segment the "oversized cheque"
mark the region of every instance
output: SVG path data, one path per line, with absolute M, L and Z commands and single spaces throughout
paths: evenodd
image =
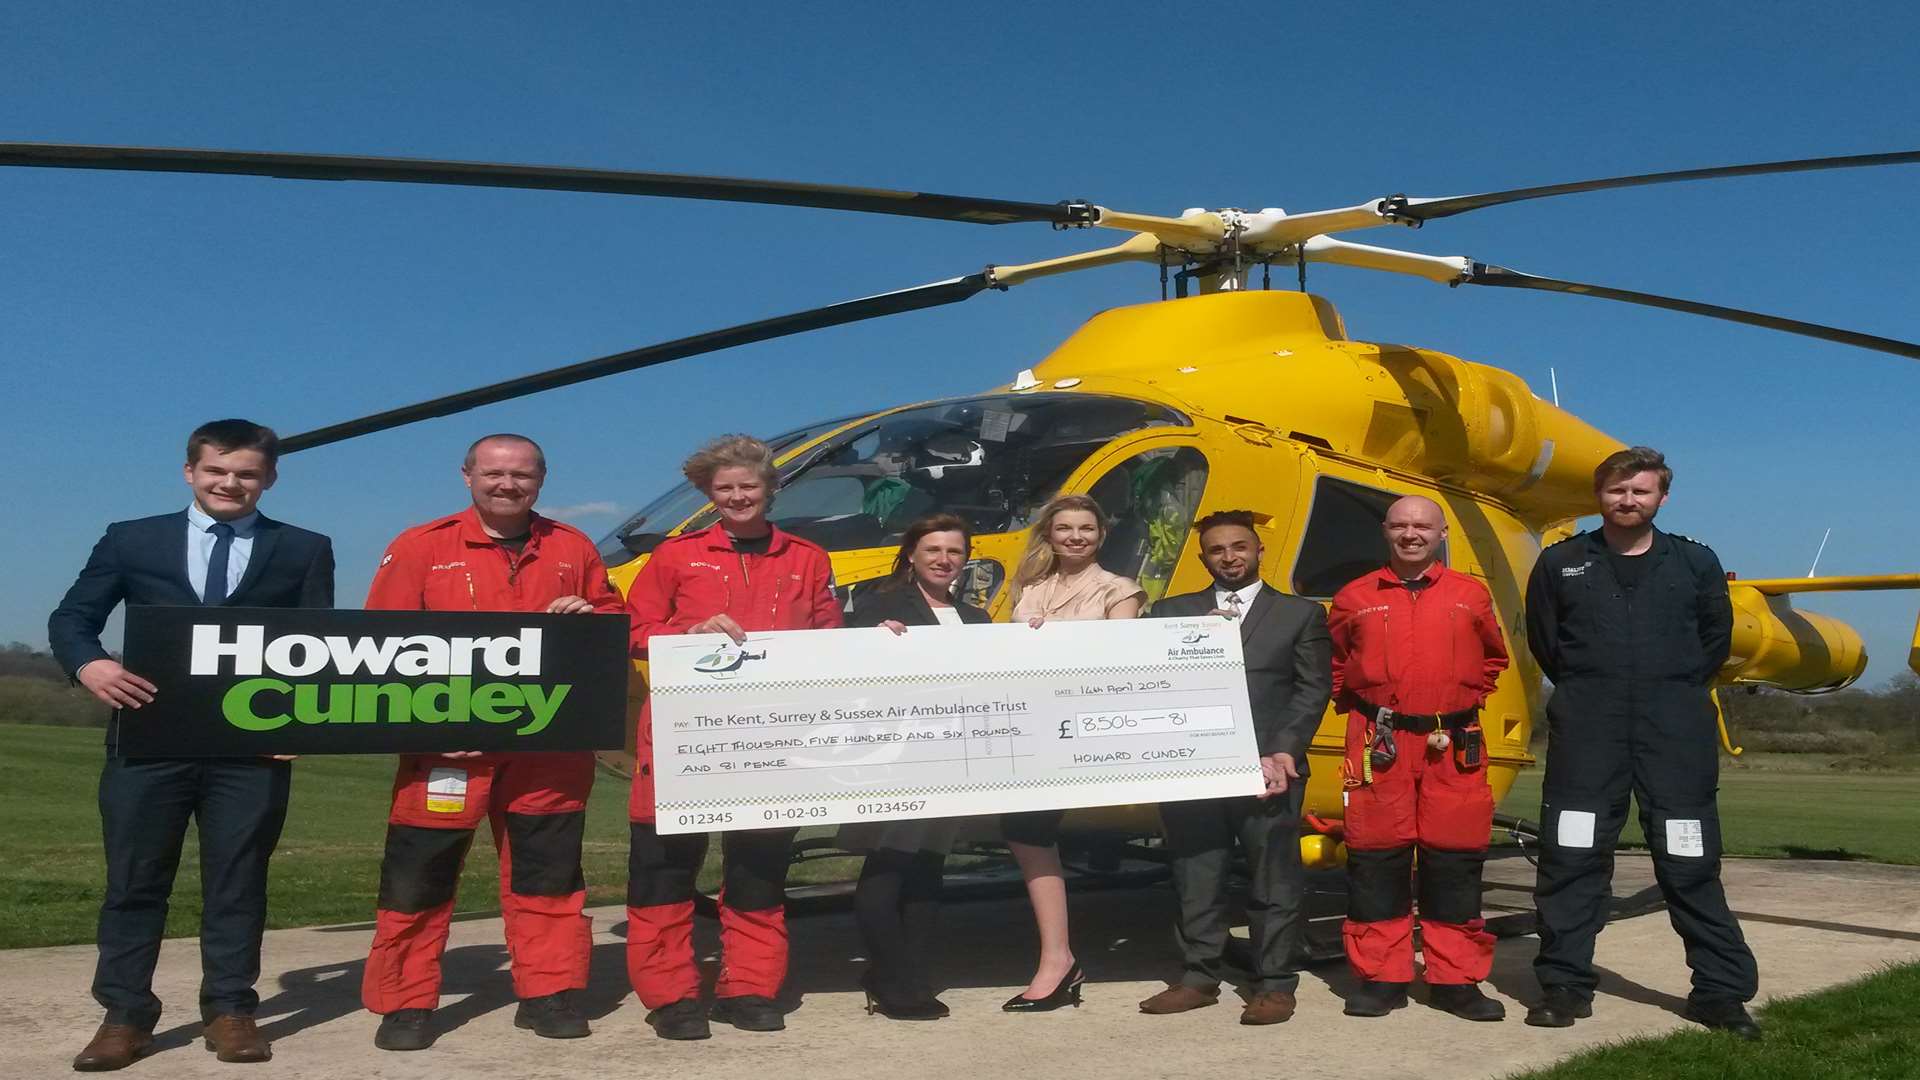
M 899 638 L 882 628 L 759 633 L 738 647 L 721 635 L 657 637 L 650 644 L 658 830 L 673 833 L 1126 804 L 1256 794 L 1263 790 L 1237 631 L 1222 618 L 1194 618 L 953 627 L 915 627 Z

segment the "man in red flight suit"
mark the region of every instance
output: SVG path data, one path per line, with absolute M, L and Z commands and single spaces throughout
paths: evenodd
M 740 643 L 751 632 L 842 627 L 843 617 L 825 550 L 773 526 L 767 518 L 777 481 L 770 451 L 759 439 L 725 435 L 688 458 L 684 475 L 713 501 L 719 519 L 711 527 L 667 540 L 656 548 L 628 592 L 635 656 L 644 656 L 652 636 L 724 632 Z M 627 968 L 658 1037 L 684 1040 L 710 1037 L 709 1015 L 700 1002 L 701 979 L 692 943 L 695 880 L 708 847 L 706 834 L 660 835 L 656 828 L 650 700 L 640 715 L 630 802 L 631 839 L 628 894 Z M 744 1030 L 773 1031 L 785 1028 L 777 998 L 787 970 L 788 943 L 783 894 L 795 828 L 728 831 L 723 834 L 723 877 L 719 915 L 724 960 L 710 1017 Z
M 1470 1020 L 1501 1021 L 1505 1008 L 1477 987 L 1490 973 L 1494 941 L 1480 916 L 1481 876 L 1494 810 L 1478 713 L 1509 661 L 1486 587 L 1439 562 L 1447 531 L 1443 509 L 1431 499 L 1409 495 L 1390 507 L 1383 527 L 1389 546 L 1389 565 L 1348 584 L 1334 597 L 1328 620 L 1333 644 L 1333 701 L 1347 714 L 1345 834 L 1349 853 L 1349 912 L 1342 929 L 1347 957 L 1361 984 L 1345 1005 L 1348 1016 L 1382 1016 L 1405 1005 L 1413 971 L 1413 870 L 1417 846 L 1420 919 L 1431 1005 Z
M 488 820 L 499 857 L 500 897 L 518 1009 L 515 1024 L 548 1038 L 584 1037 L 590 1029 L 567 995 L 586 986 L 591 939 L 580 860 L 585 807 L 595 768 L 590 752 L 455 753 L 400 756 L 381 871 L 376 930 L 363 978 L 362 1001 L 370 1011 L 384 1015 L 374 1045 L 387 1050 L 425 1050 L 436 1038 L 429 1025 L 440 991 L 441 965 L 458 879 L 477 824 Z M 499 434 L 474 442 L 461 468 L 473 505 L 459 513 L 406 530 L 390 544 L 370 586 L 367 609 L 620 614 L 624 609 L 592 542 L 577 530 L 531 511 L 545 477 L 545 459 L 537 444 L 521 435 Z

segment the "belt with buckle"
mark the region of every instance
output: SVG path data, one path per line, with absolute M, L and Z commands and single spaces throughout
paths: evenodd
M 1359 700 L 1355 709 L 1371 722 L 1390 726 L 1393 730 L 1406 731 L 1418 734 L 1430 733 L 1438 728 L 1461 728 L 1472 722 L 1478 715 L 1480 709 L 1474 708 L 1439 714 L 1413 714 L 1400 712 L 1390 708 Z

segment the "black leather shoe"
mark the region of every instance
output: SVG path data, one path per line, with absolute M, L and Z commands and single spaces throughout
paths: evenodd
M 1495 1022 L 1505 1020 L 1505 1008 L 1501 1002 L 1485 995 L 1476 982 L 1467 984 L 1429 985 L 1429 1001 L 1432 1006 L 1467 1020 L 1482 1022 Z
M 374 1045 L 379 1049 L 391 1051 L 412 1051 L 428 1049 L 438 1036 L 431 1030 L 432 1010 L 417 1008 L 397 1010 L 384 1016 L 374 1037 Z
M 1559 988 L 1550 988 L 1545 991 L 1541 1002 L 1529 1008 L 1524 1023 L 1530 1026 L 1556 1028 L 1572 1027 L 1577 1019 L 1589 1018 L 1592 1014 L 1591 1000 L 1570 990 Z
M 1758 1041 L 1761 1037 L 1761 1030 L 1740 1002 L 1726 999 L 1709 999 L 1702 1001 L 1690 1000 L 1681 1015 L 1685 1018 L 1701 1024 L 1710 1029 L 1727 1032 L 1747 1041 Z
M 670 1040 L 703 1040 L 711 1037 L 711 1032 L 705 1008 L 698 998 L 687 998 L 651 1011 L 646 1018 L 647 1023 L 653 1026 L 658 1037 Z
M 1070 1005 L 1076 1008 L 1082 1003 L 1082 988 L 1086 977 L 1080 965 L 1076 962 L 1051 993 L 1039 999 L 1029 998 L 1021 994 L 1008 999 L 1002 1006 L 1003 1012 L 1040 1012 L 1053 1011 Z
M 784 1015 L 772 999 L 755 994 L 716 999 L 709 1014 L 713 1020 L 730 1024 L 739 1030 L 761 1032 L 784 1031 Z
M 516 1009 L 515 1027 L 532 1030 L 539 1037 L 555 1039 L 584 1038 L 592 1033 L 587 1021 L 563 992 L 522 1000 Z
M 1368 980 L 1360 983 L 1354 994 L 1347 999 L 1344 1010 L 1345 1015 L 1360 1017 L 1375 1017 L 1386 1016 L 1392 1011 L 1407 1006 L 1407 983 L 1400 983 Z

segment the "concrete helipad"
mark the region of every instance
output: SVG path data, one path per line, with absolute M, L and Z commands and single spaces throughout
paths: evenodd
M 1179 969 L 1171 935 L 1172 897 L 1164 885 L 1075 895 L 1074 938 L 1090 977 L 1084 1007 L 1046 1015 L 1004 1016 L 997 1005 L 1024 984 L 1032 954 L 1030 918 L 1018 899 L 950 904 L 938 960 L 953 1018 L 933 1023 L 899 1023 L 864 1015 L 857 986 L 859 945 L 849 914 L 834 912 L 796 917 L 787 1032 L 755 1035 L 721 1028 L 705 1043 L 671 1044 L 654 1038 L 625 983 L 621 909 L 595 909 L 594 977 L 584 999 L 596 1031 L 590 1039 L 556 1043 L 516 1030 L 498 919 L 472 919 L 453 927 L 438 1045 L 415 1054 L 384 1054 L 370 1046 L 377 1019 L 359 1010 L 357 985 L 370 932 L 366 926 L 278 931 L 268 934 L 260 1016 L 276 1058 L 261 1066 L 219 1066 L 199 1044 L 194 1019 L 198 964 L 195 940 L 167 942 L 155 987 L 167 1004 L 158 1053 L 132 1066 L 128 1075 L 156 1078 L 218 1075 L 455 1080 L 486 1077 L 889 1077 L 1047 1080 L 1052 1077 L 1363 1076 L 1387 1072 L 1375 1048 L 1384 1042 L 1419 1048 L 1405 1070 L 1430 1078 L 1497 1076 L 1618 1037 L 1677 1029 L 1688 980 L 1679 945 L 1663 912 L 1616 921 L 1600 939 L 1599 961 L 1605 972 L 1594 1019 L 1567 1031 L 1542 1031 L 1519 1023 L 1520 1001 L 1532 993 L 1530 936 L 1501 941 L 1491 989 L 1510 1004 L 1507 1023 L 1473 1026 L 1417 1004 L 1386 1019 L 1356 1020 L 1340 1016 L 1340 994 L 1351 985 L 1342 964 L 1320 965 L 1303 978 L 1297 1017 L 1275 1028 L 1241 1028 L 1235 1002 L 1178 1016 L 1145 1017 L 1135 1005 Z M 1854 978 L 1891 961 L 1920 959 L 1920 869 L 1863 863 L 1740 861 L 1727 863 L 1729 892 L 1760 962 L 1763 997 L 1799 994 Z M 86 992 L 94 956 L 91 945 L 0 953 L 0 1078 L 60 1077 L 99 1019 Z M 1489 908 L 1525 908 L 1529 869 L 1509 859 L 1490 873 Z M 1622 857 L 1615 892 L 1629 895 L 1652 880 L 1645 858 Z

